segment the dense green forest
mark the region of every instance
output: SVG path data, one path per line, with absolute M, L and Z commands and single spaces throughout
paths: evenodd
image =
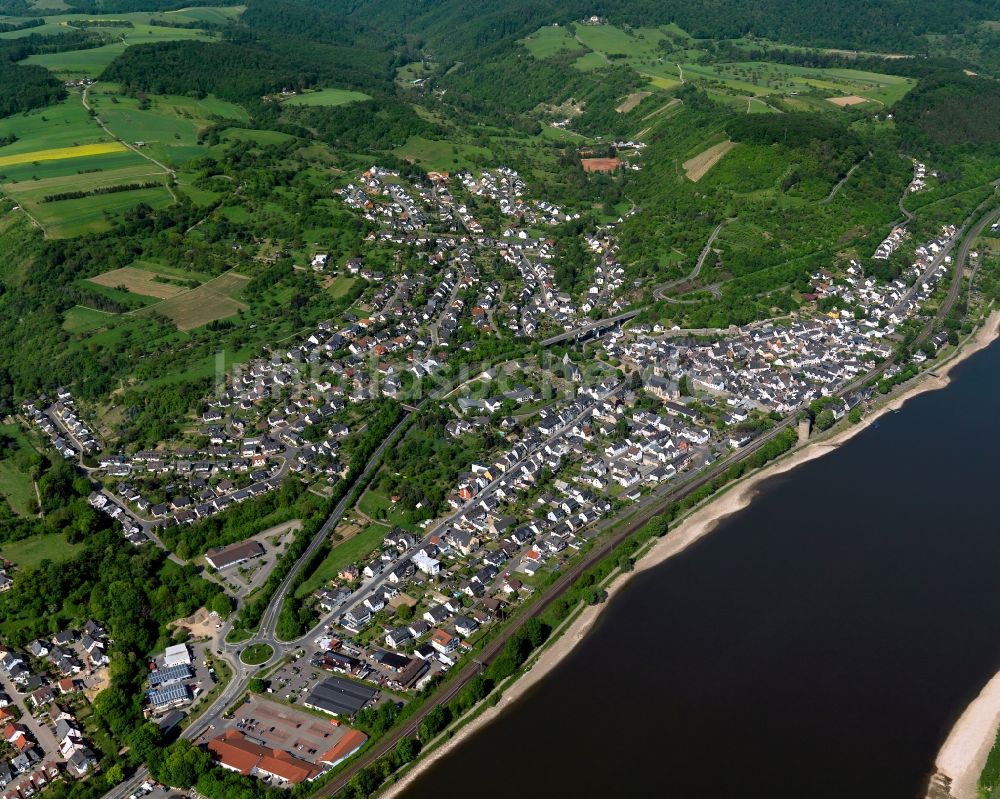
M 895 110 L 897 120 L 905 136 L 904 144 L 913 149 L 924 149 L 936 152 L 956 148 L 968 149 L 986 147 L 996 152 L 1000 147 L 1000 82 L 994 79 L 965 74 L 958 69 L 925 76 L 918 86 L 898 103 Z
M 0 61 L 0 118 L 35 108 L 42 108 L 65 97 L 65 90 L 59 81 L 54 78 L 48 70 L 43 67 L 16 64 L 6 61 Z
M 257 102 L 262 95 L 286 89 L 301 89 L 313 85 L 316 75 L 302 69 L 300 65 L 281 55 L 248 43 L 174 41 L 129 48 L 105 70 L 101 79 L 119 82 L 127 92 L 136 92 L 189 94 L 202 97 L 210 93 L 237 102 Z

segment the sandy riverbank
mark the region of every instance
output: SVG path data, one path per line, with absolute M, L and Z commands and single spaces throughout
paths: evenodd
M 1000 671 L 987 684 L 976 699 L 967 707 L 952 730 L 938 754 L 935 763 L 938 772 L 951 780 L 950 795 L 957 799 L 976 799 L 978 780 L 994 743 L 1000 719 Z
M 748 506 L 763 482 L 832 451 L 866 428 L 883 415 L 899 408 L 911 397 L 948 386 L 950 370 L 970 355 L 986 347 L 997 338 L 1000 325 L 1000 311 L 994 311 L 980 329 L 948 362 L 919 378 L 910 388 L 869 415 L 859 424 L 846 428 L 830 436 L 822 436 L 774 463 L 754 472 L 715 499 L 694 511 L 666 536 L 658 540 L 637 563 L 633 571 L 619 575 L 608 587 L 608 602 L 585 608 L 555 642 L 544 650 L 527 673 L 505 691 L 497 705 L 488 709 L 461 729 L 453 738 L 420 761 L 396 783 L 388 787 L 380 796 L 385 799 L 398 796 L 423 771 L 433 762 L 446 755 L 466 738 L 488 724 L 547 675 L 584 637 L 594 624 L 602 610 L 633 575 L 658 565 L 682 552 L 715 529 L 722 520 Z M 973 752 L 980 738 L 985 738 L 984 724 L 968 722 L 961 740 L 975 737 L 975 742 L 956 745 L 955 769 L 964 761 L 966 772 L 979 762 L 979 768 L 972 777 L 972 795 L 956 795 L 956 799 L 975 799 L 974 786 L 993 740 L 995 723 L 980 762 L 976 760 L 978 750 Z M 1000 715 L 1000 679 L 997 679 L 992 706 Z M 955 730 L 966 720 L 964 714 Z M 977 721 L 982 711 L 976 711 Z

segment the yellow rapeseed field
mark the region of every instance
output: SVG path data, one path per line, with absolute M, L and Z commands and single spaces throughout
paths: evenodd
M 0 167 L 44 161 L 58 160 L 79 157 L 105 154 L 122 151 L 127 149 L 122 143 L 114 141 L 51 149 L 4 156 L 0 156 Z

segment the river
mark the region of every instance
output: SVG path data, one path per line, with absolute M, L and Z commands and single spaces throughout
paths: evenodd
M 768 481 L 752 503 L 686 552 L 635 577 L 613 598 L 588 636 L 546 678 L 496 719 L 428 768 L 404 791 L 405 799 L 662 796 L 683 799 L 913 799 L 923 792 L 938 749 L 955 720 L 1000 666 L 1000 469 L 1000 342 L 955 367 L 949 387 L 917 396 L 830 454 Z

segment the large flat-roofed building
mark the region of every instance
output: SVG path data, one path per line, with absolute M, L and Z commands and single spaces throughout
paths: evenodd
M 211 549 L 206 553 L 205 558 L 211 566 L 217 570 L 221 570 L 247 561 L 265 554 L 266 550 L 262 544 L 254 540 L 233 544 L 227 547 Z
M 190 665 L 191 661 L 191 657 L 190 652 L 185 644 L 179 644 L 167 647 L 164 654 L 163 663 L 164 668 L 168 668 L 180 665 Z
M 332 677 L 324 680 L 316 685 L 303 703 L 308 707 L 326 712 L 332 715 L 352 717 L 372 699 L 376 693 L 375 689 L 337 677 Z
M 321 773 L 322 769 L 309 762 L 282 750 L 274 749 L 251 742 L 238 730 L 230 729 L 208 742 L 207 747 L 223 767 L 247 776 L 273 777 L 284 783 L 297 784 L 313 779 Z
M 169 686 L 149 691 L 148 696 L 150 703 L 155 711 L 162 711 L 172 708 L 190 701 L 191 697 L 187 686 L 183 684 L 175 684 Z
M 149 673 L 148 681 L 151 688 L 165 687 L 171 685 L 183 682 L 192 678 L 193 674 L 191 667 L 187 664 L 183 663 L 154 670 Z

